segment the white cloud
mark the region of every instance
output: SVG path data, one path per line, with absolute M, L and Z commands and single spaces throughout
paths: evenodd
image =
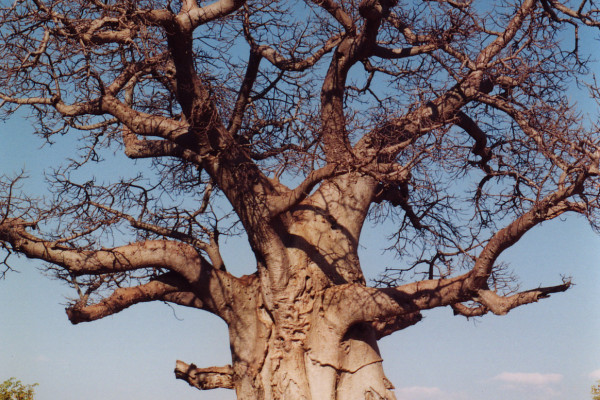
M 600 380 L 600 369 L 596 369 L 598 370 L 592 371 L 589 375 L 589 377 L 596 380 Z
M 492 378 L 496 380 L 511 384 L 526 385 L 546 385 L 560 382 L 563 377 L 561 374 L 548 373 L 550 374 L 534 373 L 516 373 L 504 372 Z

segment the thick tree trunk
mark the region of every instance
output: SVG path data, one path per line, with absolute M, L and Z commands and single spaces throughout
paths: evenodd
M 340 361 L 337 365 L 322 364 L 299 342 L 287 342 L 274 337 L 270 342 L 264 363 L 258 374 L 252 375 L 248 372 L 252 369 L 242 362 L 234 363 L 234 373 L 233 380 L 238 399 L 253 400 L 258 399 L 315 400 L 319 399 L 334 400 L 396 399 L 388 382 L 384 375 L 380 358 L 375 348 L 360 340 L 350 338 L 341 342 L 323 344 L 330 348 L 330 353 L 336 353 Z
M 395 399 L 391 385 L 384 375 L 373 329 L 369 323 L 352 326 L 343 336 L 336 328 L 340 321 L 330 321 L 325 318 L 325 301 L 316 294 L 310 284 L 310 279 L 306 279 L 307 285 L 298 292 L 298 287 L 290 286 L 290 296 L 298 296 L 294 305 L 286 310 L 278 309 L 279 318 L 267 312 L 262 304 L 258 304 L 254 312 L 247 308 L 248 312 L 235 323 L 230 325 L 230 336 L 233 364 L 231 381 L 239 399 L 266 400 L 280 399 L 293 400 L 341 399 L 345 400 L 384 399 Z M 276 319 L 283 322 L 276 323 Z
M 327 290 L 339 285 L 365 284 L 357 255 L 358 237 L 375 187 L 371 179 L 358 176 L 346 175 L 321 186 L 317 192 L 293 211 L 281 218 L 281 227 L 273 229 L 279 233 L 278 241 L 285 245 L 279 264 L 287 264 L 289 272 L 285 287 L 274 296 L 269 273 L 270 265 L 259 266 L 258 274 L 248 277 L 246 293 L 237 293 L 232 303 L 235 316 L 228 321 L 232 354 L 232 382 L 239 399 L 333 400 L 396 399 L 384 374 L 373 325 L 367 322 L 349 326 L 343 317 L 327 311 L 332 303 Z M 340 187 L 347 188 L 342 194 Z

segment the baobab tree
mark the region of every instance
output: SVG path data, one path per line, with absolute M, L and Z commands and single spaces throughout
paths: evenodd
M 4 3 L 1 13 L 0 101 L 5 118 L 25 107 L 38 134 L 51 143 L 56 135 L 78 135 L 80 153 L 50 174 L 47 197 L 35 200 L 18 190 L 20 177 L 5 176 L 0 185 L 0 242 L 6 255 L 4 270 L 9 270 L 11 253 L 45 261 L 48 270 L 74 288 L 76 297 L 66 310 L 72 324 L 97 320 L 142 302 L 162 301 L 204 310 L 221 317 L 228 325 L 232 362 L 229 366 L 201 368 L 177 361 L 176 376 L 201 389 L 233 388 L 241 399 L 394 399 L 393 386 L 384 376 L 377 340 L 421 321 L 421 310 L 450 306 L 456 315 L 471 317 L 491 313 L 500 315 L 569 288 L 570 282 L 521 291 L 499 257 L 533 227 L 568 213 L 585 215 L 593 226 L 598 223 L 600 137 L 597 124 L 583 116 L 567 95 L 569 85 L 587 83 L 591 97 L 599 95 L 578 44 L 581 33 L 600 26 L 593 0 L 570 5 L 554 0 L 488 2 L 466 1 L 322 0 L 305 2 L 221 0 L 210 3 L 147 0 L 105 1 L 18 0 Z M 364 223 L 394 224 L 388 248 L 399 252 L 398 264 L 370 282 L 365 278 L 358 253 Z M 219 250 L 220 237 L 243 232 L 255 257 L 256 271 L 243 277 L 229 273 Z M 136 162 L 141 175 L 110 180 L 98 171 L 104 157 L 118 151 Z

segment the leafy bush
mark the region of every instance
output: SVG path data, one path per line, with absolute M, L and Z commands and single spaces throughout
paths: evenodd
M 15 378 L 10 378 L 2 383 L 0 386 L 0 400 L 34 400 L 34 389 L 37 384 L 25 385 L 20 381 Z
M 592 398 L 594 400 L 600 400 L 600 380 L 599 380 L 597 385 L 592 386 L 591 390 Z

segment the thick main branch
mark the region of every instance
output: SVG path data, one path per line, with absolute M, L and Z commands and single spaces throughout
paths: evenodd
M 176 275 L 172 273 L 167 273 L 147 283 L 132 287 L 125 287 L 116 289 L 111 295 L 94 304 L 87 305 L 87 296 L 65 310 L 69 319 L 73 324 L 94 321 L 119 312 L 133 305 L 144 302 L 159 300 L 172 302 L 176 304 L 197 308 L 206 308 L 205 303 L 197 296 L 192 292 L 192 288 Z M 218 312 L 209 308 L 214 314 Z

